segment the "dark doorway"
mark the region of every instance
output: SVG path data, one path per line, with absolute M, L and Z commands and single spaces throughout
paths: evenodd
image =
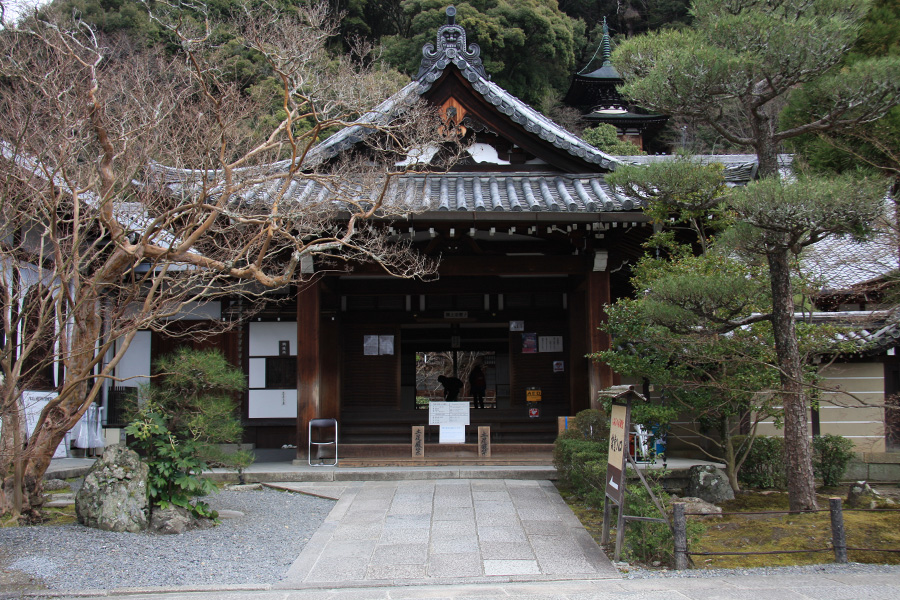
M 448 350 L 446 351 L 429 351 L 415 352 L 415 366 L 416 388 L 415 405 L 416 409 L 427 409 L 431 400 L 444 400 L 444 393 L 438 377 L 442 375 L 458 377 L 465 384 L 458 400 L 469 402 L 474 409 L 473 391 L 470 382 L 470 375 L 477 364 L 483 372 L 486 384 L 486 390 L 484 396 L 484 409 L 495 409 L 499 406 L 508 406 L 509 398 L 509 362 L 507 354 L 499 354 L 495 351 L 463 350 Z

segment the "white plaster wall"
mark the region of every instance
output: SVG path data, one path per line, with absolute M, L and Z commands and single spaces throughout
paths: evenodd
M 181 310 L 169 320 L 221 320 L 221 302 L 216 301 L 202 303 L 196 302 L 185 303 Z
M 139 331 L 135 335 L 125 354 L 117 365 L 115 375 L 122 381 L 117 381 L 114 385 L 120 386 L 135 387 L 148 383 L 151 365 L 151 331 Z
M 278 342 L 284 340 L 290 341 L 290 356 L 297 356 L 297 322 L 278 321 L 276 322 L 250 322 L 249 327 L 249 356 L 253 357 L 266 356 L 279 356 Z

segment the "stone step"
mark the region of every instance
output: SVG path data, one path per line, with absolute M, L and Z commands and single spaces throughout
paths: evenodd
M 63 508 L 75 505 L 75 501 L 74 494 L 53 494 L 48 497 L 47 496 L 42 508 Z

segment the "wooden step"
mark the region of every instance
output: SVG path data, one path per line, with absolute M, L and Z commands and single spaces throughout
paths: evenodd
M 340 458 L 338 467 L 345 468 L 384 467 L 415 467 L 440 466 L 553 466 L 552 456 L 542 458 L 520 459 L 468 458 L 403 459 L 399 458 Z
M 425 456 L 421 458 L 413 458 L 411 444 L 342 444 L 339 448 L 339 467 L 393 466 L 443 466 L 456 465 L 503 466 L 552 465 L 553 444 L 492 444 L 490 457 L 479 457 L 477 444 L 425 444 Z

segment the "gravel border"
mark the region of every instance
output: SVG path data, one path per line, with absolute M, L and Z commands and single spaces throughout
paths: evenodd
M 217 584 L 269 584 L 279 581 L 332 509 L 336 502 L 326 499 L 265 488 L 261 490 L 223 491 L 205 498 L 212 508 L 239 511 L 244 515 L 233 519 L 224 519 L 220 525 L 210 529 L 190 531 L 179 535 L 139 534 L 102 531 L 80 525 L 12 527 L 0 528 L 0 544 L 9 560 L 0 567 L 25 573 L 52 590 L 68 591 L 153 586 L 175 586 Z

